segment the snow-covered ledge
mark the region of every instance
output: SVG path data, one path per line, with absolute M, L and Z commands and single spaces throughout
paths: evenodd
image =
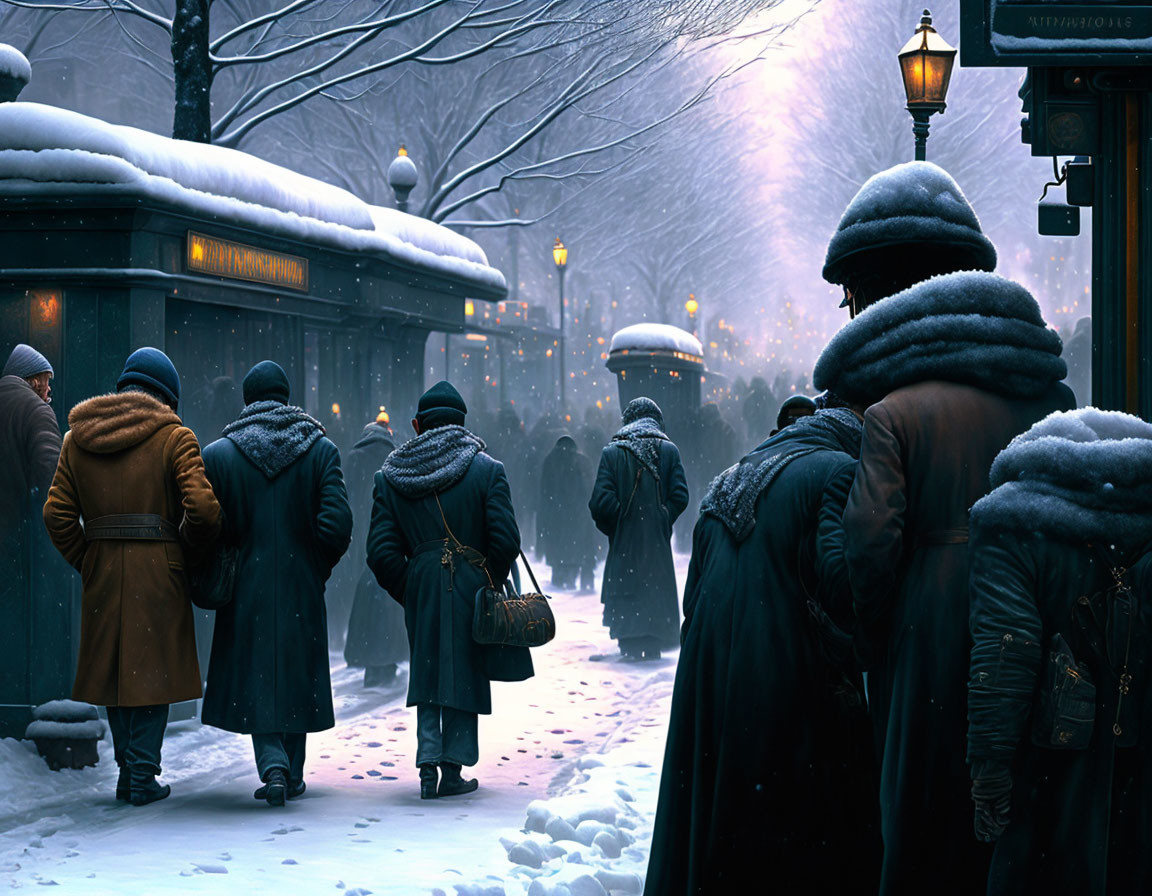
M 128 196 L 147 199 L 221 221 L 345 251 L 370 253 L 407 268 L 456 279 L 490 294 L 507 290 L 503 274 L 489 265 L 483 250 L 474 242 L 438 224 L 391 209 L 372 206 L 347 191 L 233 149 L 178 140 L 42 104 L 13 102 L 0 104 L 0 196 Z

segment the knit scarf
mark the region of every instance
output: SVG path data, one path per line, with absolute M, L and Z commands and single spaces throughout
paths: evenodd
M 839 451 L 855 459 L 859 457 L 863 426 L 858 417 L 846 408 L 820 409 L 814 415 L 801 418 L 774 436 L 737 464 L 727 469 L 713 480 L 700 506 L 700 512 L 716 517 L 723 523 L 737 542 L 744 541 L 756 525 L 755 507 L 760 496 L 792 461 L 818 451 Z
M 268 400 L 254 402 L 246 406 L 237 419 L 225 427 L 223 433 L 267 478 L 272 479 L 306 452 L 325 432 L 322 425 L 298 407 Z
M 406 498 L 418 498 L 444 491 L 464 477 L 474 457 L 486 447 L 484 442 L 461 425 L 448 425 L 427 430 L 391 452 L 385 461 L 382 470 L 386 480 Z
M 1037 398 L 1068 373 L 1061 357 L 1062 343 L 1058 335 L 1046 326 L 1036 301 L 1021 285 L 986 272 L 961 272 L 932 278 L 868 307 L 835 335 L 818 359 L 814 372 L 814 384 L 856 404 L 870 405 L 897 388 L 933 379 L 970 385 L 1013 398 Z
M 658 422 L 651 417 L 642 417 L 623 426 L 613 435 L 611 440 L 634 455 L 642 466 L 650 472 L 656 479 L 660 479 L 659 468 L 660 441 L 670 441 L 667 435 L 662 431 Z
M 996 529 L 1036 532 L 1066 542 L 1099 541 L 1128 551 L 1152 540 L 1152 426 L 1134 416 L 1090 408 L 1053 413 L 1016 438 L 997 457 L 989 473 L 994 490 L 973 506 L 971 524 Z

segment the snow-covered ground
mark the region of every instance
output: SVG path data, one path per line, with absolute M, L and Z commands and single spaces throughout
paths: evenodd
M 170 724 L 164 748 L 162 781 L 173 785 L 172 797 L 147 807 L 133 807 L 114 801 L 116 771 L 109 740 L 102 742 L 98 767 L 50 773 L 30 742 L 0 739 L 0 882 L 8 887 L 53 886 L 68 894 L 236 893 L 441 894 L 445 896 L 599 896 L 640 892 L 647 861 L 676 657 L 674 653 L 655 663 L 623 662 L 602 625 L 598 594 L 556 594 L 557 639 L 534 653 L 537 677 L 525 683 L 494 684 L 494 714 L 480 719 L 481 761 L 472 771 L 481 789 L 467 796 L 421 802 L 415 766 L 414 710 L 404 707 L 406 680 L 386 689 L 363 690 L 360 672 L 332 659 L 338 726 L 308 739 L 307 794 L 277 810 L 251 797 L 258 784 L 249 739 L 187 721 Z M 687 557 L 675 558 L 682 587 Z

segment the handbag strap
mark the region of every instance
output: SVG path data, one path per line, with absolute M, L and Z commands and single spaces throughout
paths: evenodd
M 523 562 L 534 587 L 536 588 L 536 592 L 549 599 L 551 599 L 540 588 L 527 558 L 522 550 L 518 553 Z
M 454 534 L 450 528 L 437 494 L 433 493 L 447 536 L 454 546 L 454 550 L 463 557 L 470 564 L 483 570 L 491 588 L 495 588 L 491 575 L 487 567 L 486 558 L 481 552 L 462 543 Z

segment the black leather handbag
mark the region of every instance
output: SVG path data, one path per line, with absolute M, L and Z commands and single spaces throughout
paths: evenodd
M 536 591 L 517 594 L 509 581 L 505 583 L 504 589 L 497 589 L 490 584 L 479 589 L 476 594 L 473 622 L 473 638 L 476 643 L 526 647 L 538 647 L 552 640 L 557 632 L 555 618 L 549 603 L 550 598 L 541 592 L 527 559 L 520 553 Z

